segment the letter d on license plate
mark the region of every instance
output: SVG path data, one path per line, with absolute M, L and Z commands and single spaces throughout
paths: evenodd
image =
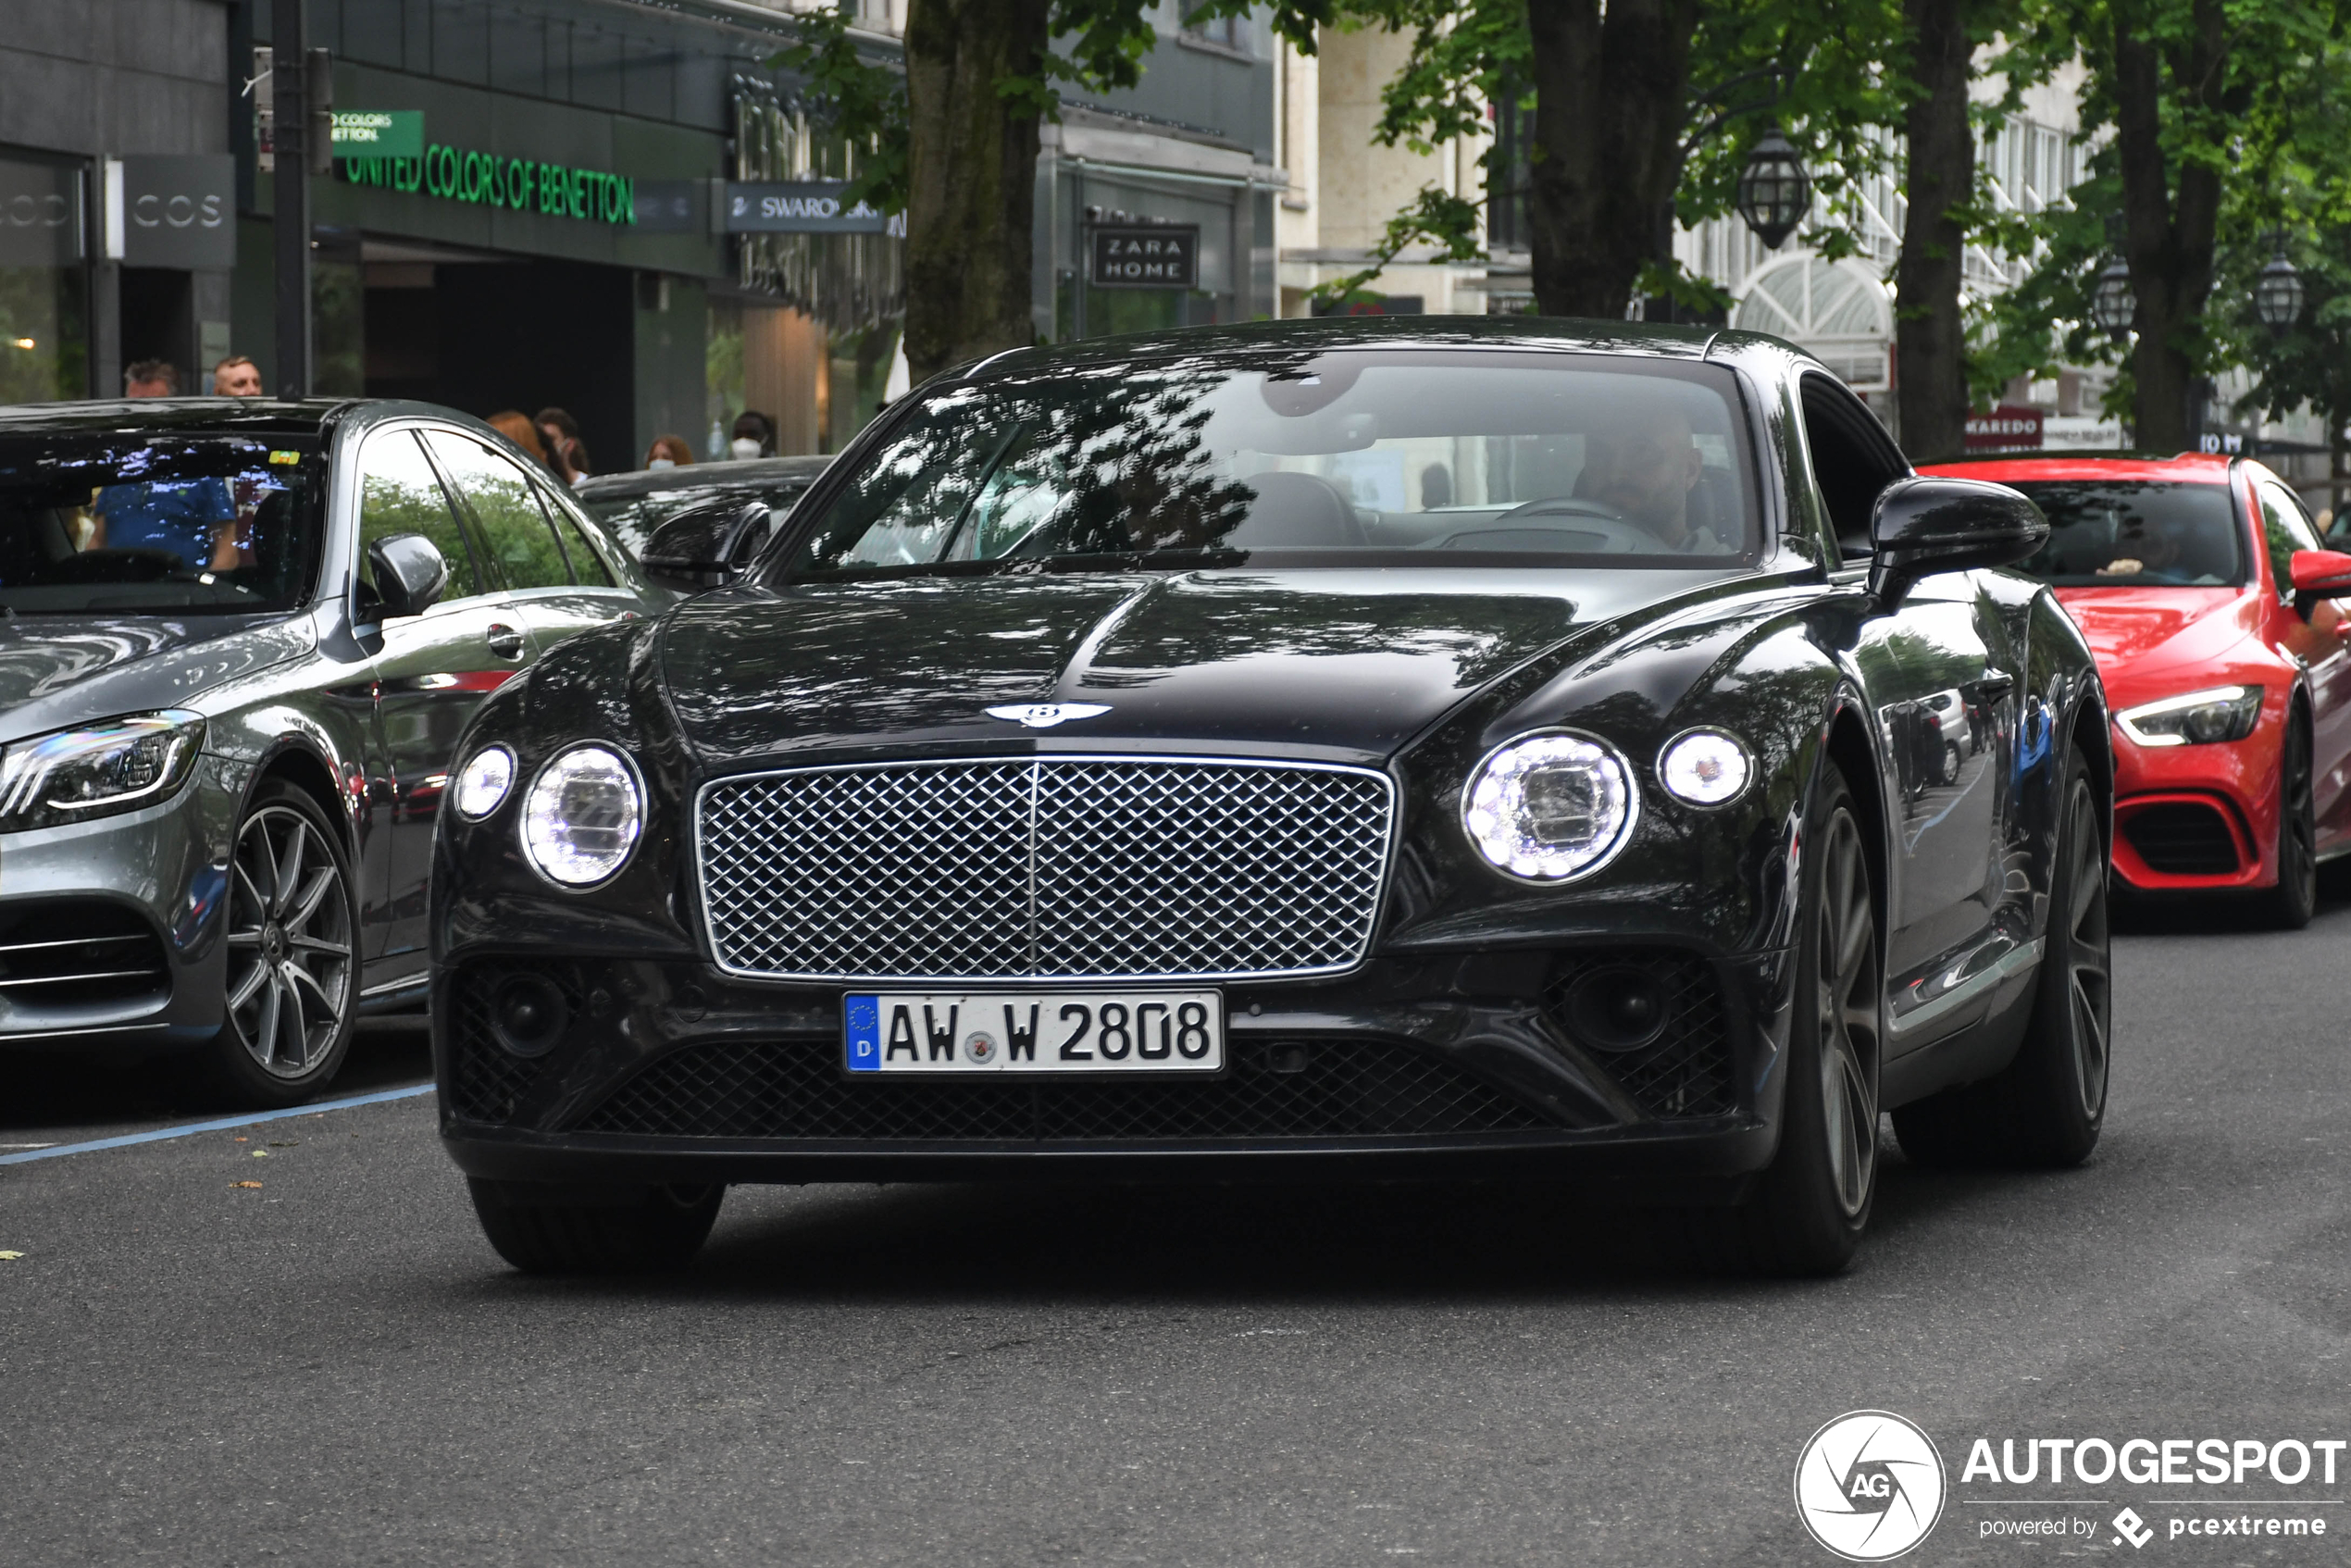
M 956 993 L 848 993 L 843 1002 L 845 1065 L 853 1073 L 939 1075 L 981 1073 L 1213 1074 L 1225 1064 L 1222 996 L 1213 990 Z

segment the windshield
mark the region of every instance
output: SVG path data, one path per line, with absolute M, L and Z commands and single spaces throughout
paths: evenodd
M 782 568 L 791 577 L 982 569 L 994 563 L 1084 568 L 1246 559 L 1286 565 L 1731 566 L 1756 552 L 1757 516 L 1734 377 L 1723 367 L 1597 355 L 1332 353 L 1238 367 L 1226 360 L 1153 360 L 1062 367 L 928 394 L 863 458 L 853 478 L 814 522 Z
M 2052 530 L 2046 545 L 2015 568 L 2057 586 L 2240 586 L 2247 579 L 2243 533 L 2228 485 L 2101 479 L 2093 481 L 2014 481 L 2012 487 L 2032 498 L 2048 518 Z
M 291 608 L 304 600 L 315 575 L 325 467 L 316 437 L 146 436 L 108 433 L 0 438 L 0 604 L 17 614 L 234 613 Z
M 574 495 L 574 500 L 620 539 L 632 554 L 641 555 L 653 532 L 668 518 L 693 507 L 731 501 L 765 503 L 770 510 L 769 530 L 785 516 L 816 476 L 810 474 L 752 483 L 741 481 L 678 485 L 639 496 L 603 497 Z

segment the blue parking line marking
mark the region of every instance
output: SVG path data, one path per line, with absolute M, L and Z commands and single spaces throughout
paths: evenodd
M 231 1129 L 283 1119 L 417 1097 L 433 1092 L 434 1086 L 429 1083 L 271 1112 L 255 1113 L 159 1129 L 153 1131 L 56 1146 L 0 1156 L 0 1166 L 185 1137 L 206 1132 Z

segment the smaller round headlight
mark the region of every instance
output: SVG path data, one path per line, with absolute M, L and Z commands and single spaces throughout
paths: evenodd
M 514 779 L 515 757 L 504 746 L 491 746 L 475 754 L 460 770 L 454 784 L 454 806 L 460 815 L 469 820 L 479 820 L 497 809 L 507 796 Z
M 584 745 L 564 753 L 542 768 L 529 791 L 523 811 L 522 840 L 534 867 L 554 881 L 569 887 L 584 887 L 607 879 L 624 865 L 642 828 L 642 803 L 634 770 L 621 755 L 602 746 Z
M 1695 805 L 1714 806 L 1729 803 L 1745 790 L 1752 770 L 1746 749 L 1736 739 L 1722 731 L 1699 729 L 1684 734 L 1667 746 L 1660 759 L 1660 778 L 1666 790 L 1677 798 Z
M 1469 838 L 1490 865 L 1513 876 L 1547 882 L 1560 882 L 1588 873 L 1611 858 L 1629 836 L 1636 807 L 1630 771 L 1613 748 L 1585 736 L 1557 732 L 1526 736 L 1498 748 L 1482 762 L 1465 790 L 1462 816 Z

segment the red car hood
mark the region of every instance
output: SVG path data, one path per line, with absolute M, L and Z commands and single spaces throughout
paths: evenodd
M 2258 588 L 2114 587 L 2059 587 L 2053 592 L 2082 628 L 2108 683 L 2119 676 L 2171 666 L 2209 665 L 2257 629 L 2260 613 Z

